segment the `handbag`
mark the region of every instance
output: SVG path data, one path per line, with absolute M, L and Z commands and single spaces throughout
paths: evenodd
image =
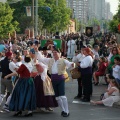
M 78 67 L 75 68 L 70 71 L 72 79 L 77 79 L 81 77 L 81 74 Z

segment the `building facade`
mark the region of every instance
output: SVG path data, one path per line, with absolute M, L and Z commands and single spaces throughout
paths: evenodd
M 67 2 L 67 7 L 70 7 L 73 11 L 73 18 L 75 18 L 79 21 L 83 21 L 86 22 L 87 21 L 88 9 L 88 1 L 90 0 L 66 0 Z

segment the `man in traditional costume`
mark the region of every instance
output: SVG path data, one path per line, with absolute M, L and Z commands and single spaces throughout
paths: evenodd
M 53 87 L 55 92 L 55 96 L 58 103 L 58 104 L 62 109 L 61 115 L 64 117 L 68 117 L 69 116 L 69 112 L 67 98 L 65 95 L 65 82 L 66 68 L 69 68 L 74 67 L 74 63 L 73 62 L 69 62 L 69 61 L 63 58 L 59 58 L 61 57 L 60 55 L 60 51 L 58 49 L 54 48 L 53 52 L 52 50 L 53 56 L 53 58 L 46 58 L 37 54 L 37 56 L 38 60 L 47 64 L 48 66 L 49 74 L 51 74 L 51 78 Z
M 6 88 L 7 90 L 7 92 L 6 101 L 8 97 L 11 93 L 13 88 L 13 87 L 11 79 L 11 77 L 10 77 L 6 79 L 4 79 L 5 76 L 13 72 L 9 69 L 9 65 L 11 58 L 12 60 L 12 53 L 13 52 L 9 51 L 7 52 L 6 52 L 5 56 L 6 56 L 3 60 L 2 59 L 0 63 L 1 67 L 2 74 L 1 85 L 1 90 L 0 101 L 0 105 L 2 103 L 5 96 Z

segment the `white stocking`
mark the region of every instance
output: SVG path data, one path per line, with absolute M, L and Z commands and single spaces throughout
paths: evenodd
M 62 98 L 64 109 L 65 107 L 65 111 L 68 115 L 69 112 L 68 107 L 68 102 L 66 96 L 60 96 L 61 100 Z
M 7 99 L 6 103 L 5 104 L 9 106 L 9 105 L 11 98 L 11 94 Z
M 65 109 L 61 98 L 60 97 L 56 97 L 56 101 L 57 99 L 58 104 L 62 109 L 62 111 L 65 111 Z

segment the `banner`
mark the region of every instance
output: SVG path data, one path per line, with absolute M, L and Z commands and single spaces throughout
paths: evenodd
M 31 16 L 31 6 L 26 6 L 26 12 L 27 16 Z
M 52 40 L 54 45 L 58 48 L 61 49 L 62 47 L 62 40 L 58 39 L 54 39 Z M 48 40 L 42 40 L 40 41 L 41 43 L 41 47 L 44 47 Z
M 93 27 L 86 27 L 86 32 L 85 30 L 86 36 L 88 36 L 89 37 L 93 35 Z

